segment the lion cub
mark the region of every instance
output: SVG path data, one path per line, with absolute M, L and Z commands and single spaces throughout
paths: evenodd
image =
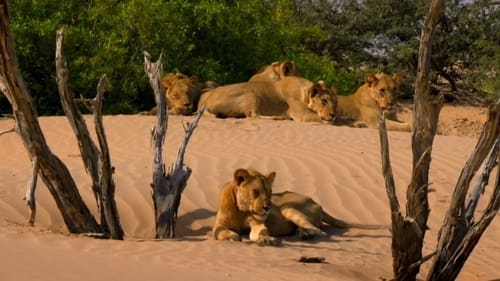
M 212 234 L 216 240 L 222 240 L 241 241 L 240 235 L 248 233 L 250 240 L 255 241 L 260 244 L 275 245 L 277 240 L 270 236 L 265 225 L 266 218 L 271 208 L 271 200 L 272 186 L 276 173 L 272 172 L 267 175 L 264 175 L 252 168 L 247 169 L 237 169 L 234 173 L 232 181 L 225 184 L 222 188 L 219 198 L 219 206 L 216 216 Z
M 323 225 L 342 228 L 377 229 L 390 229 L 389 225 L 366 224 L 347 222 L 336 218 L 324 211 L 320 205 L 307 196 L 293 192 L 288 191 L 272 194 L 272 185 L 277 173 L 273 172 L 265 176 L 252 168 L 247 169 L 237 169 L 234 173 L 232 181 L 224 185 L 220 193 L 219 204 L 212 233 L 213 237 L 217 240 L 224 240 L 241 241 L 240 235 L 249 233 L 249 239 L 260 244 L 271 245 L 277 245 L 277 240 L 273 237 L 282 236 L 289 236 L 295 234 L 301 239 L 308 239 L 327 235 L 321 229 Z

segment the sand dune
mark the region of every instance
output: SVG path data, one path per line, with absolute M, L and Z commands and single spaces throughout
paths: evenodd
M 378 280 L 392 277 L 391 239 L 389 232 L 382 230 L 329 230 L 327 239 L 303 242 L 292 237 L 283 239 L 283 247 L 261 247 L 247 242 L 239 243 L 213 241 L 208 236 L 214 220 L 219 187 L 230 179 L 235 168 L 252 166 L 263 172 L 277 171 L 274 191 L 291 190 L 307 194 L 323 205 L 326 210 L 346 220 L 380 224 L 390 222 L 389 207 L 381 171 L 378 132 L 374 130 L 331 126 L 323 124 L 303 124 L 287 121 L 203 118 L 191 139 L 186 155 L 186 163 L 194 170 L 182 198 L 177 229 L 177 241 L 152 241 L 154 234 L 153 210 L 150 193 L 151 167 L 150 130 L 156 118 L 151 116 L 104 116 L 112 163 L 115 167 L 116 199 L 126 236 L 126 241 L 99 240 L 68 235 L 61 217 L 44 184 L 40 180 L 37 192 L 38 213 L 35 227 L 26 227 L 27 209 L 23 200 L 30 167 L 28 156 L 19 137 L 14 134 L 0 135 L 0 276 L 0 280 L 156 280 L 167 277 L 171 280 L 327 280 Z M 434 192 L 429 193 L 431 211 L 424 253 L 432 251 L 458 175 L 476 142 L 475 134 L 468 136 L 436 136 L 430 175 Z M 74 135 L 64 117 L 41 117 L 40 121 L 49 146 L 66 164 L 78 185 L 83 198 L 94 213 L 96 209 L 89 178 L 83 167 Z M 498 260 L 500 251 L 500 220 L 495 219 L 468 261 L 458 280 L 499 280 Z M 390 132 L 391 158 L 399 199 L 404 205 L 406 189 L 411 175 L 411 134 L 404 132 Z M 170 116 L 165 151 L 168 164 L 174 160 L 184 133 L 182 122 L 191 121 L 191 117 Z M 295 262 L 302 255 L 326 257 L 326 264 L 303 264 Z M 0 131 L 12 126 L 12 120 L 0 120 Z M 429 269 L 427 263 L 422 270 L 424 274 Z M 91 124 L 91 116 L 85 116 Z

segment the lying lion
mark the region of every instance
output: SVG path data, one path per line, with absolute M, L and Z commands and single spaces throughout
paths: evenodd
M 367 74 L 365 77 L 365 82 L 354 94 L 347 96 L 338 95 L 338 115 L 344 117 L 350 118 L 354 121 L 353 125 L 360 127 L 378 128 L 378 118 L 383 111 L 389 113 L 393 111 L 396 104 L 396 91 L 403 77 L 397 73 L 392 76 L 382 73 L 377 74 Z M 388 130 L 397 130 L 410 131 L 411 127 L 409 123 L 405 123 L 394 120 L 386 119 L 386 125 Z
M 257 81 L 240 83 L 219 87 L 206 93 L 201 97 L 198 109 L 206 107 L 206 112 L 213 114 L 218 117 L 224 118 L 229 117 L 241 118 L 245 117 L 279 119 L 290 119 L 301 122 L 330 122 L 334 119 L 336 110 L 336 95 L 327 87 L 322 82 L 314 83 L 304 78 L 295 76 L 286 76 L 280 80 L 273 82 Z
M 260 244 L 276 245 L 277 241 L 275 237 L 292 235 L 296 233 L 300 239 L 308 239 L 326 234 L 321 230 L 322 222 L 334 227 L 345 228 L 378 229 L 389 229 L 389 225 L 375 225 L 352 223 L 337 219 L 324 211 L 321 206 L 308 197 L 300 194 L 288 191 L 272 195 L 272 185 L 276 175 L 275 171 L 264 175 L 252 168 L 247 169 L 237 169 L 234 173 L 232 181 L 224 185 L 219 195 L 219 204 L 212 232 L 214 239 L 221 240 L 241 241 L 241 235 L 249 234 L 249 239 Z
M 284 61 L 282 62 L 278 61 L 271 64 L 271 65 L 267 66 L 261 71 L 250 78 L 249 81 L 276 81 L 281 79 L 287 76 L 292 76 L 297 75 L 296 70 L 295 63 L 292 61 Z
M 190 76 L 177 72 L 175 73 L 169 73 L 165 75 L 161 82 L 165 90 L 166 101 L 168 106 L 169 114 L 178 115 L 189 115 L 193 114 L 199 101 L 200 96 L 205 92 L 219 86 L 219 84 L 213 81 L 207 81 L 203 83 L 199 82 L 197 76 Z M 141 113 L 151 115 L 157 113 L 157 108 L 155 107 L 147 112 Z

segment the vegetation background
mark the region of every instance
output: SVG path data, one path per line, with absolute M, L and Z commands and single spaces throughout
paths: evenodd
M 128 1 L 108 0 L 8 0 L 20 69 L 33 97 L 40 115 L 62 114 L 55 77 L 55 38 L 57 29 L 65 27 L 66 37 L 65 54 L 69 65 L 71 86 L 76 96 L 95 97 L 98 78 L 106 72 L 110 80 L 105 109 L 106 114 L 133 113 L 150 109 L 153 105 L 153 94 L 143 70 L 143 51 L 149 51 L 155 58 L 162 52 L 165 72 L 177 71 L 197 76 L 202 80 L 214 80 L 224 84 L 245 81 L 262 67 L 274 61 L 287 59 L 295 61 L 299 72 L 311 80 L 323 79 L 337 87 L 340 94 L 352 94 L 361 83 L 365 73 L 383 70 L 390 73 L 397 71 L 405 74 L 408 78 L 402 88 L 402 94 L 409 98 L 414 93 L 411 85 L 416 71 L 418 47 L 421 26 L 430 0 L 193 0 L 132 0 Z M 494 5 L 491 0 L 448 0 L 433 43 L 433 83 L 443 84 L 453 92 L 462 91 L 488 99 L 500 97 L 500 5 Z M 10 105 L 4 96 L 0 94 L 0 113 L 10 113 Z

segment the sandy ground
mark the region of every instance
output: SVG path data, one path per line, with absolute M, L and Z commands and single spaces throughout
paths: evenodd
M 242 243 L 213 241 L 209 236 L 217 205 L 218 191 L 222 184 L 230 179 L 235 168 L 252 166 L 263 172 L 277 171 L 274 191 L 291 190 L 307 194 L 336 216 L 351 221 L 382 224 L 390 222 L 389 206 L 381 170 L 378 132 L 372 129 L 340 127 L 323 124 L 303 124 L 286 121 L 202 118 L 191 140 L 186 155 L 186 164 L 192 168 L 193 172 L 182 198 L 177 229 L 177 240 L 154 241 L 153 207 L 150 194 L 151 168 L 150 130 L 156 119 L 152 116 L 118 116 L 104 116 L 117 188 L 116 199 L 126 237 L 125 241 L 102 240 L 69 235 L 55 204 L 43 183 L 39 182 L 37 192 L 38 213 L 35 227 L 25 226 L 28 211 L 23 198 L 30 171 L 30 163 L 20 138 L 12 133 L 0 136 L 0 281 L 36 280 L 40 281 L 65 280 L 279 280 L 386 280 L 392 277 L 391 233 L 383 230 L 349 230 L 329 229 L 327 238 L 304 242 L 291 237 L 283 238 L 283 247 L 261 247 L 246 241 Z M 435 247 L 438 231 L 460 171 L 472 151 L 486 113 L 484 108 L 446 106 L 442 112 L 438 135 L 435 140 L 430 175 L 433 192 L 429 193 L 431 211 L 423 254 L 430 254 Z M 74 135 L 65 117 L 41 117 L 40 122 L 49 146 L 68 166 L 86 203 L 95 215 L 96 207 L 90 188 L 90 180 L 83 167 Z M 498 261 L 500 257 L 500 221 L 497 217 L 492 223 L 470 257 L 458 280 L 500 280 Z M 407 132 L 389 132 L 391 158 L 400 204 L 405 204 L 405 193 L 411 174 L 411 135 Z M 167 163 L 172 163 L 184 133 L 182 124 L 192 117 L 170 117 L 165 150 Z M 326 258 L 322 264 L 304 264 L 296 261 L 302 256 L 318 256 Z M 400 113 L 400 119 L 411 119 L 411 106 L 405 105 Z M 11 128 L 12 120 L 0 120 L 0 131 Z M 420 278 L 424 278 L 430 266 L 427 262 L 421 269 Z M 479 214 L 485 206 L 483 201 L 478 209 Z

